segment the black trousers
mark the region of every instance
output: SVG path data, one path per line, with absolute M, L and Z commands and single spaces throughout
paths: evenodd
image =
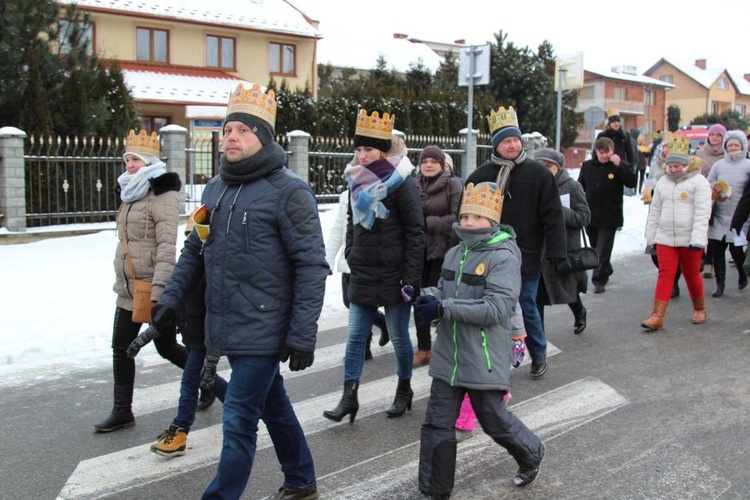
M 520 467 L 531 467 L 539 462 L 543 441 L 512 413 L 508 411 L 503 400 L 504 390 L 478 390 L 452 386 L 440 379 L 433 379 L 425 419 L 421 429 L 419 476 L 419 490 L 428 494 L 439 494 L 450 493 L 454 486 L 457 444 L 454 427 L 465 393 L 469 393 L 471 403 L 484 432 L 498 444 L 507 450 Z
M 132 322 L 132 311 L 117 307 L 115 312 L 112 342 L 113 356 L 113 369 L 116 399 L 115 406 L 129 406 L 132 402 L 132 396 L 135 374 L 135 361 L 127 357 L 126 351 L 131 342 L 138 336 L 142 324 Z M 187 350 L 182 344 L 178 344 L 176 340 L 176 331 L 169 333 L 163 333 L 153 341 L 159 354 L 180 368 L 184 368 L 187 360 Z
M 422 288 L 437 286 L 439 280 L 443 262 L 443 259 L 435 259 L 424 262 L 422 280 L 421 284 Z M 417 326 L 416 335 L 417 333 L 417 349 L 425 351 L 431 350 L 431 327 L 429 326 L 421 327 Z M 415 324 L 416 322 L 416 315 L 415 317 Z
M 725 283 L 726 269 L 726 264 L 725 253 L 728 246 L 735 265 L 741 277 L 745 274 L 743 267 L 746 255 L 743 247 L 735 245 L 726 241 L 726 236 L 721 240 L 709 239 L 709 246 L 711 253 L 713 263 L 716 282 L 723 285 Z
M 592 270 L 592 283 L 595 285 L 604 285 L 608 282 L 610 274 L 613 274 L 613 269 L 611 263 L 611 256 L 613 249 L 617 228 L 600 228 L 592 226 L 587 226 L 586 231 L 591 244 L 596 250 L 599 256 L 599 268 Z

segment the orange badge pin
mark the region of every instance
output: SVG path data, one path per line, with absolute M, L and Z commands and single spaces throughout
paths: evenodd
M 484 274 L 486 270 L 486 265 L 483 263 L 479 263 L 481 264 L 478 264 L 475 270 L 475 274 L 478 275 L 484 275 Z
M 686 192 L 682 192 L 680 196 L 682 200 L 687 200 L 688 198 L 688 193 Z
M 613 177 L 615 177 L 613 173 L 609 173 L 611 174 L 608 174 L 608 178 L 611 180 L 615 178 Z

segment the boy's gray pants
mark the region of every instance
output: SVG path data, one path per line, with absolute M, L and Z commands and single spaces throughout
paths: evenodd
M 419 490 L 427 494 L 442 494 L 451 492 L 454 485 L 457 445 L 454 425 L 459 413 L 464 394 L 468 392 L 475 412 L 484 432 L 511 454 L 520 467 L 533 467 L 539 462 L 542 450 L 542 440 L 536 435 L 508 410 L 502 400 L 506 391 L 496 390 L 478 390 L 452 386 L 441 380 L 433 379 L 425 420 L 421 429 L 421 440 L 419 474 Z

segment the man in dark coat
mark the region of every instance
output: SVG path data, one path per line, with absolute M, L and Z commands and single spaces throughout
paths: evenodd
M 276 104 L 273 91 L 265 94 L 257 83 L 248 91 L 241 83 L 230 96 L 223 132 L 220 172 L 206 185 L 201 201 L 209 213 L 187 240 L 179 260 L 160 300 L 153 310 L 153 325 L 160 330 L 168 330 L 187 294 L 206 271 L 206 349 L 215 356 L 226 355 L 233 370 L 223 407 L 223 445 L 216 475 L 204 494 L 203 499 L 240 498 L 248 481 L 254 460 L 259 419 L 264 419 L 284 475 L 284 482 L 274 499 L 318 498 L 313 460 L 303 432 L 287 395 L 280 372 L 280 363 L 288 360 L 291 371 L 304 370 L 313 364 L 318 320 L 323 304 L 326 277 L 329 273 L 315 198 L 309 186 L 285 167 L 286 153 L 274 139 Z
M 546 260 L 555 261 L 566 258 L 565 227 L 561 203 L 555 179 L 546 167 L 526 157 L 515 110 L 511 107 L 507 110 L 501 106 L 497 112 L 492 112 L 488 118 L 492 135 L 493 154 L 491 161 L 479 167 L 467 178 L 466 183 L 497 182 L 504 196 L 501 218 L 501 223 L 513 227 L 522 256 L 521 274 L 522 286 L 519 301 L 522 311 L 527 336 L 526 343 L 532 360 L 531 377 L 541 377 L 547 370 L 546 351 L 546 337 L 536 304 L 536 299 L 544 248 Z
M 592 272 L 592 282 L 595 286 L 594 293 L 603 293 L 613 269 L 611 263 L 611 255 L 617 229 L 623 225 L 623 187 L 635 188 L 637 180 L 630 164 L 619 156 L 615 151 L 615 145 L 612 140 L 606 137 L 601 137 L 595 141 L 596 157 L 584 162 L 579 174 L 578 182 L 583 186 L 591 213 L 591 221 L 586 230 L 592 245 L 596 248 L 599 258 L 599 267 Z

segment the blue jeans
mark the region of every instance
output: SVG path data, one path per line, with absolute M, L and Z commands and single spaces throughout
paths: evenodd
M 316 478 L 312 456 L 303 432 L 284 387 L 283 380 L 279 370 L 279 356 L 231 356 L 227 357 L 233 370 L 223 407 L 223 445 L 216 475 L 203 495 L 203 499 L 240 499 L 250 475 L 256 451 L 258 421 L 262 418 L 267 428 L 284 476 L 284 486 L 297 489 L 311 489 L 316 487 Z
M 188 354 L 181 381 L 180 395 L 177 415 L 172 423 L 188 432 L 194 423 L 199 394 L 199 390 L 201 379 L 201 372 L 204 362 L 206 351 L 202 350 L 187 348 Z M 216 395 L 220 401 L 224 401 L 227 388 L 227 381 L 218 375 L 215 377 L 214 390 Z
M 359 381 L 362 373 L 365 357 L 366 343 L 371 331 L 377 307 L 351 303 L 349 310 L 348 336 L 346 349 L 345 366 L 345 381 Z M 409 322 L 411 314 L 411 304 L 405 303 L 384 306 L 385 316 L 390 338 L 396 354 L 398 379 L 411 379 L 412 369 L 413 348 L 409 333 Z
M 539 312 L 536 306 L 536 298 L 539 280 L 535 280 L 523 280 L 519 298 L 519 302 L 522 310 L 522 314 L 527 335 L 526 342 L 527 348 L 532 359 L 546 359 L 546 348 L 547 344 L 544 330 Z

